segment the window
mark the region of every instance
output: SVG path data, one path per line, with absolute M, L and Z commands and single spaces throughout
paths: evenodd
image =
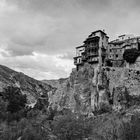
M 118 58 L 118 54 L 116 54 L 116 58 Z

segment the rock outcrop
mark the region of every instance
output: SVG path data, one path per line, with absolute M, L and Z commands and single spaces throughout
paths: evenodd
M 73 70 L 69 78 L 65 79 L 61 79 L 57 81 L 45 81 L 50 85 L 55 87 L 55 92 L 49 92 L 49 98 L 50 106 L 52 106 L 60 110 L 64 108 L 68 108 L 76 112 L 85 114 L 93 112 L 97 112 L 101 110 L 112 109 L 116 111 L 121 111 L 119 110 L 125 109 L 131 106 L 136 104 L 140 104 L 140 92 L 139 94 L 140 80 L 140 72 L 136 70 L 126 68 L 122 68 L 100 67 L 94 65 L 86 64 L 78 70 Z
M 94 65 L 86 64 L 78 70 L 74 69 L 68 78 L 56 80 L 52 80 L 46 81 L 48 80 L 40 81 L 36 80 L 22 73 L 17 72 L 4 66 L 0 65 L 0 92 L 2 92 L 5 87 L 10 86 L 15 86 L 21 89 L 22 93 L 27 95 L 28 105 L 33 106 L 36 104 L 37 100 L 41 103 L 41 106 L 45 105 L 49 103 L 49 106 L 55 109 L 59 110 L 63 110 L 64 108 L 72 110 L 74 112 L 85 114 L 88 114 L 100 111 L 101 110 L 105 110 L 109 108 L 116 110 L 126 109 L 126 108 L 137 104 L 138 106 L 140 103 L 140 95 L 139 91 L 140 83 L 140 71 L 136 70 L 124 68 L 119 68 L 99 67 Z
M 78 70 L 73 70 L 69 78 L 65 79 L 62 83 L 62 80 L 54 81 L 55 82 L 45 81 L 43 82 L 50 83 L 51 86 L 54 86 L 54 83 L 57 83 L 57 87 L 55 84 L 56 91 L 54 93 L 50 92 L 49 93 L 49 99 L 50 105 L 57 108 L 58 109 L 68 108 L 76 112 L 85 114 L 90 113 L 96 110 L 100 110 L 100 107 L 104 104 L 109 104 L 108 87 L 107 78 L 104 72 L 97 67 L 93 67 L 93 66 L 89 64 L 85 64 L 82 68 L 77 71 Z
M 117 111 L 119 110 L 126 109 L 128 107 L 129 101 L 129 95 L 126 87 L 124 86 L 117 86 L 119 87 L 115 87 L 113 90 L 113 96 L 112 94 L 113 102 L 113 109 Z

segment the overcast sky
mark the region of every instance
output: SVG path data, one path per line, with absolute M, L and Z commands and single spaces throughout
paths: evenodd
M 62 77 L 68 77 L 73 67 L 73 57 L 75 54 L 75 47 L 81 45 L 84 40 L 92 31 L 100 29 L 105 29 L 106 33 L 110 36 L 110 40 L 115 38 L 121 34 L 128 33 L 138 35 L 140 35 L 140 0 L 0 0 L 0 63 L 9 67 L 15 70 L 23 72 L 28 75 L 37 79 L 56 79 Z

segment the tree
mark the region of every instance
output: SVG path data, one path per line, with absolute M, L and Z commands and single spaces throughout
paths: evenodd
M 80 140 L 89 136 L 92 129 L 91 128 L 91 124 L 83 118 L 82 117 L 78 118 L 74 115 L 70 114 L 72 115 L 67 114 L 69 115 L 58 116 L 57 119 L 56 117 L 53 123 L 53 129 L 54 133 L 58 138 L 60 140 Z
M 138 57 L 139 55 L 140 57 L 140 53 L 137 49 L 133 48 L 131 49 L 129 49 L 125 50 L 124 54 L 123 55 L 124 60 L 127 60 L 125 61 L 131 64 L 135 63 L 135 62 Z
M 5 120 L 7 113 L 6 114 L 7 108 L 8 103 L 3 100 L 1 96 L 0 98 L 0 119 Z
M 10 86 L 9 86 L 4 90 L 4 94 L 3 94 L 5 99 L 8 101 L 7 111 L 8 111 L 12 113 L 18 112 L 19 111 L 23 109 L 24 109 L 25 106 L 27 102 L 26 97 L 26 95 L 22 95 L 20 89 L 16 87 Z

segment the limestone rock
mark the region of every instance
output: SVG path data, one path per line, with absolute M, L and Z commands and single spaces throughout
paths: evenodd
M 115 110 L 119 110 L 126 109 L 127 105 L 128 107 L 129 99 L 129 95 L 126 87 L 124 86 L 119 86 L 115 88 L 114 87 L 113 94 L 113 109 Z
M 140 91 L 139 93 L 140 85 L 140 72 L 135 70 L 133 70 L 126 68 L 121 68 L 101 67 L 95 67 L 95 65 L 86 64 L 78 70 L 73 70 L 69 78 L 52 81 L 44 81 L 52 86 L 54 86 L 55 90 L 49 92 L 49 105 L 60 110 L 64 108 L 68 108 L 76 112 L 85 114 L 106 109 L 104 108 L 112 108 L 115 110 L 120 110 L 125 109 L 129 106 L 140 103 Z
M 95 110 L 96 109 L 100 109 L 100 104 L 105 103 L 109 104 L 108 98 L 107 91 L 108 93 L 107 86 L 107 80 L 104 72 L 98 72 L 98 68 L 96 68 L 89 64 L 85 64 L 85 65 L 78 70 L 79 71 L 73 70 L 69 78 L 63 80 L 63 83 L 61 80 L 55 81 L 54 82 L 57 83 L 56 90 L 54 93 L 50 93 L 49 95 L 49 99 L 50 105 L 57 108 L 61 110 L 61 109 L 65 108 L 69 108 L 73 111 L 84 114 L 89 113 Z M 52 87 L 54 83 L 52 82 L 50 82 L 50 83 Z

